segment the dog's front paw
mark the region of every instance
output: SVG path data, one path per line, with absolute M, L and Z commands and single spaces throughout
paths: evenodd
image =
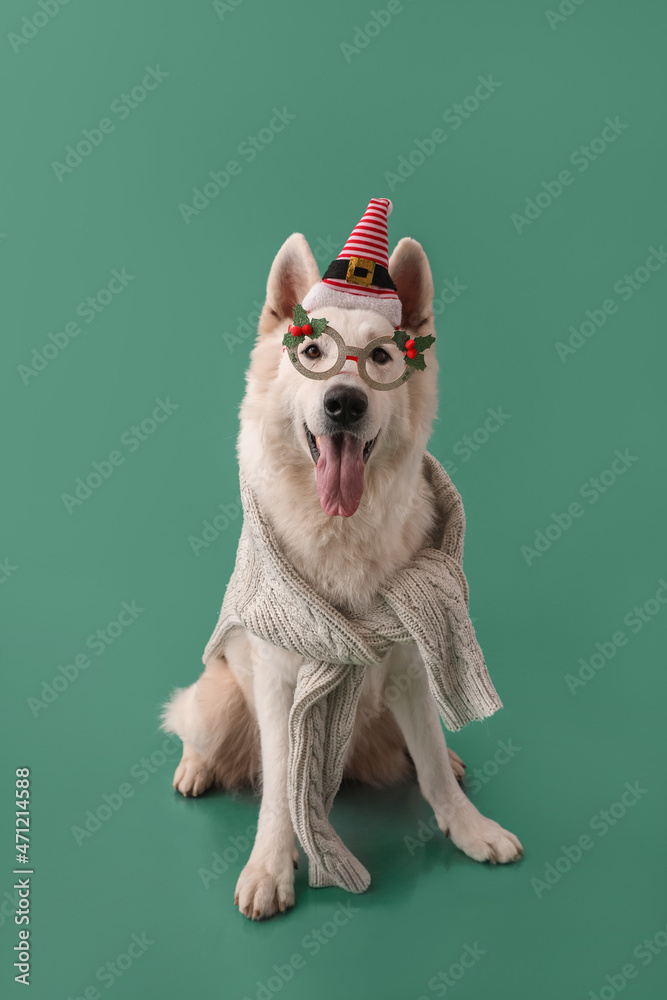
M 499 863 L 503 864 L 518 861 L 523 854 L 523 847 L 516 836 L 503 828 L 495 821 L 483 816 L 472 805 L 470 810 L 458 811 L 441 826 L 457 847 L 474 860 L 481 862 L 488 861 L 494 864 Z
M 174 788 L 185 796 L 199 796 L 211 786 L 213 777 L 203 758 L 191 747 L 184 745 L 183 756 L 174 774 L 173 783 Z
M 275 915 L 278 911 L 283 912 L 294 905 L 294 871 L 295 863 L 291 855 L 285 864 L 271 865 L 259 859 L 255 861 L 251 857 L 241 873 L 236 886 L 234 902 L 239 908 L 240 912 L 250 919 L 261 920 Z

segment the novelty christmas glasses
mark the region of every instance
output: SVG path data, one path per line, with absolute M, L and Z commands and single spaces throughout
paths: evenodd
M 301 305 L 297 304 L 293 309 L 294 322 L 289 328 L 282 341 L 295 368 L 303 375 L 312 379 L 328 379 L 339 373 L 348 360 L 356 361 L 359 375 L 369 387 L 378 390 L 389 390 L 404 384 L 415 371 L 424 370 L 426 366 L 422 353 L 436 341 L 433 336 L 410 338 L 406 332 L 398 330 L 393 335 L 376 338 L 363 348 L 346 345 L 339 333 L 327 325 L 327 320 L 323 318 L 310 319 Z

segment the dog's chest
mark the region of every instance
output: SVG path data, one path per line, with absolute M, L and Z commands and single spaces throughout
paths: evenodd
M 420 546 L 421 534 L 396 531 L 388 534 L 382 529 L 363 537 L 353 532 L 335 531 L 328 539 L 322 532 L 310 534 L 307 530 L 294 533 L 283 539 L 285 553 L 297 571 L 315 592 L 342 611 L 361 610 L 370 605 L 381 588 L 390 581 L 395 573 L 409 562 Z

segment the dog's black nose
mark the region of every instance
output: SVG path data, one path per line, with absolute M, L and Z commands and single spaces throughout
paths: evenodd
M 351 387 L 337 386 L 328 390 L 325 394 L 323 402 L 325 413 L 334 421 L 344 427 L 354 424 L 365 414 L 368 406 L 368 399 L 365 393 L 359 389 Z

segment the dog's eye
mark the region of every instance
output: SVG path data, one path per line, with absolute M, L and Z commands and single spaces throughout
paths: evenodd
M 380 347 L 374 349 L 371 355 L 372 361 L 379 365 L 383 365 L 392 359 L 391 358 L 387 351 Z
M 315 344 L 310 344 L 304 351 L 305 356 L 311 359 L 316 359 L 320 357 L 321 353 L 319 347 Z

